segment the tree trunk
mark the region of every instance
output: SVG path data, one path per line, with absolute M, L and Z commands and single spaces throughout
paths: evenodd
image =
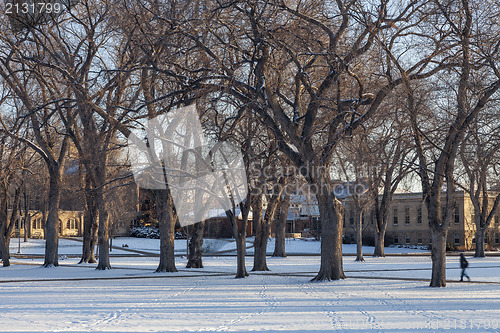
M 362 217 L 363 211 L 359 210 L 356 215 L 356 245 L 357 255 L 355 261 L 364 261 L 363 255 L 362 242 Z
M 275 238 L 275 247 L 273 257 L 286 257 L 285 246 L 285 239 L 287 219 L 288 212 L 290 201 L 290 195 L 285 193 L 283 198 L 281 202 L 280 201 L 279 214 L 277 221 L 276 219 Z
M 31 237 L 32 220 L 32 216 L 30 215 L 29 214 L 27 220 L 26 220 L 24 225 L 25 235 L 27 235 L 25 239 L 26 243 L 28 241 L 27 238 Z
M 1 192 L 0 203 L 0 257 L 3 263 L 3 266 L 6 267 L 10 266 L 10 257 L 9 248 L 7 245 L 5 236 L 7 231 L 8 225 L 8 190 L 5 185 L 0 187 Z
M 244 278 L 249 275 L 246 269 L 245 259 L 246 251 L 246 230 L 248 218 L 250 207 L 250 197 L 248 194 L 246 201 L 240 204 L 241 212 L 242 217 L 241 226 L 238 226 L 237 220 L 237 216 L 235 214 L 235 210 L 233 205 L 233 211 L 226 212 L 227 215 L 231 222 L 233 233 L 235 239 L 237 252 L 237 272 L 235 278 Z
M 311 281 L 337 280 L 345 278 L 342 263 L 342 231 L 343 227 L 342 218 L 342 205 L 334 196 L 327 185 L 318 186 L 319 191 L 316 195 L 320 212 L 321 224 L 321 264 L 319 274 Z
M 174 246 L 175 244 L 175 218 L 173 208 L 173 201 L 168 189 L 166 190 L 152 190 L 153 192 L 158 216 L 160 237 L 160 261 L 156 272 L 177 272 L 175 264 Z
M 253 225 L 255 233 L 254 252 L 254 262 L 253 266 L 252 271 L 269 271 L 266 261 L 267 249 L 267 244 L 269 235 L 268 232 L 268 227 L 266 222 L 270 218 L 266 217 L 266 221 L 263 218 L 262 203 L 263 205 L 262 194 L 257 199 L 256 197 L 253 207 Z M 269 204 L 265 214 L 273 214 L 270 210 L 274 210 Z
M 385 248 L 385 234 L 386 230 L 385 225 L 381 230 L 375 231 L 375 246 L 374 250 L 373 257 L 385 257 L 384 246 Z
M 98 237 L 99 257 L 98 264 L 96 270 L 104 270 L 111 269 L 109 253 L 109 216 L 104 198 L 104 194 L 101 188 L 97 190 L 96 198 L 96 202 L 98 209 L 99 220 L 98 233 Z
M 440 229 L 431 227 L 431 231 L 432 247 L 431 251 L 432 267 L 432 272 L 430 286 L 433 287 L 446 287 L 446 251 L 447 229 Z
M 50 179 L 48 205 L 48 213 L 45 225 L 45 259 L 43 267 L 54 267 L 58 266 L 58 244 L 59 210 L 60 194 L 61 188 L 62 168 L 58 166 L 57 167 L 51 166 L 49 169 Z
M 246 249 L 246 230 L 243 234 L 237 233 L 239 234 L 235 236 L 236 245 L 237 249 L 237 272 L 235 278 L 244 278 L 249 275 L 246 269 L 245 261 Z
M 3 230 L 0 230 L 0 256 L 2 260 L 3 266 L 3 267 L 7 267 L 10 266 L 10 259 L 9 248 L 7 245 L 6 239 L 4 234 Z
M 202 257 L 202 250 L 203 240 L 205 221 L 202 221 L 194 224 L 193 228 L 189 242 L 188 253 L 188 260 L 186 268 L 203 268 Z
M 21 187 L 18 187 L 15 191 L 14 200 L 12 204 L 12 214 L 11 212 L 10 220 L 7 226 L 6 232 L 4 233 L 5 237 L 5 245 L 8 250 L 10 247 L 10 242 L 12 234 L 14 230 L 15 225 L 17 218 L 17 213 L 19 212 L 19 208 L 21 195 Z M 20 232 L 21 228 L 21 222 L 20 220 L 18 221 L 19 225 L 19 235 L 18 233 L 19 239 L 21 236 Z
M 484 247 L 485 240 L 485 236 L 486 230 L 483 228 L 477 228 L 476 233 L 476 242 L 475 257 L 481 257 L 481 258 L 485 257 L 485 245 Z
M 95 246 L 97 242 L 98 220 L 99 216 L 95 198 L 92 191 L 90 182 L 89 177 L 86 177 L 85 194 L 86 206 L 84 216 L 83 231 L 82 257 L 79 263 L 96 263 L 95 252 Z

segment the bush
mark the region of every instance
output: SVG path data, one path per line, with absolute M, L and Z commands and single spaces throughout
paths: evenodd
M 130 236 L 133 237 L 141 238 L 160 239 L 160 233 L 158 228 L 142 226 L 137 226 L 139 227 L 135 227 L 131 228 L 130 232 Z M 176 230 L 175 235 L 175 239 L 186 239 L 186 236 L 181 232 Z
M 158 239 L 160 238 L 160 234 L 158 228 L 147 227 L 143 226 L 138 226 L 140 227 L 133 227 L 130 232 L 130 237 L 145 238 Z

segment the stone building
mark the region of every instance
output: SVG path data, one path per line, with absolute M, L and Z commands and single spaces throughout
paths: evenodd
M 431 244 L 426 208 L 421 193 L 396 193 L 390 206 L 386 234 L 386 245 L 420 245 L 427 246 Z M 474 221 L 474 211 L 472 202 L 468 194 L 462 191 L 457 191 L 455 195 L 456 206 L 455 215 L 448 233 L 447 243 L 458 249 L 467 250 L 475 248 L 475 235 L 476 227 Z M 345 212 L 344 237 L 349 241 L 353 240 L 355 234 L 354 217 L 355 211 L 352 198 L 348 196 L 344 201 Z M 500 209 L 498 209 L 488 230 L 485 243 L 491 248 L 499 247 L 500 225 Z M 365 243 L 370 243 L 373 239 L 375 225 L 373 212 L 368 209 L 363 215 L 363 232 Z
M 26 231 L 29 238 L 44 238 L 44 230 L 46 217 L 42 211 L 30 210 L 25 224 L 24 216 L 18 214 L 13 230 L 13 234 L 16 238 L 19 234 L 23 238 Z M 82 236 L 83 230 L 83 211 L 71 211 L 61 210 L 59 213 L 59 236 L 63 237 Z

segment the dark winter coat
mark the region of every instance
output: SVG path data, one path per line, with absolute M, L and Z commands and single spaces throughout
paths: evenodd
M 462 269 L 468 267 L 468 262 L 463 254 L 461 254 L 460 259 L 460 265 Z

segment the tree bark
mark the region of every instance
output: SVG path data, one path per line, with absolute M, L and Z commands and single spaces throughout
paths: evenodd
M 269 219 L 264 220 L 262 215 L 263 215 L 262 205 L 263 203 L 262 194 L 259 197 L 255 199 L 253 206 L 253 225 L 255 233 L 254 250 L 254 262 L 253 266 L 252 271 L 269 271 L 266 261 L 267 249 L 267 244 L 269 235 L 268 232 L 268 224 L 265 222 Z M 275 203 L 270 203 L 267 208 L 266 214 L 274 214 L 269 210 L 275 210 L 271 206 Z
M 356 245 L 357 255 L 355 261 L 365 261 L 363 257 L 362 240 L 362 217 L 363 211 L 359 210 L 356 215 Z
M 10 257 L 9 248 L 7 245 L 6 238 L 5 236 L 7 231 L 8 225 L 7 227 L 8 221 L 8 191 L 3 185 L 1 188 L 0 211 L 0 256 L 2 260 L 3 266 L 6 267 L 10 266 Z
M 156 270 L 156 272 L 177 272 L 175 264 L 174 246 L 175 244 L 175 218 L 173 208 L 173 201 L 168 189 L 166 190 L 152 190 L 156 206 L 159 224 L 160 240 L 160 260 L 159 265 Z
M 19 210 L 20 201 L 21 195 L 21 187 L 17 187 L 15 191 L 14 200 L 12 204 L 12 213 L 10 217 L 10 221 L 7 227 L 7 229 L 5 233 L 5 240 L 6 248 L 9 249 L 10 247 L 10 242 L 12 234 L 14 230 L 15 224 L 17 217 L 17 213 Z M 20 220 L 18 221 L 19 225 L 19 232 L 18 236 L 21 237 L 20 231 L 21 229 L 21 222 Z
M 58 266 L 58 241 L 59 231 L 58 233 L 59 225 L 59 206 L 61 189 L 62 173 L 62 165 L 50 165 L 49 168 L 50 181 L 49 186 L 48 213 L 45 225 L 45 259 L 43 267 L 54 267 Z M 58 164 L 56 162 L 52 164 Z
M 432 267 L 432 272 L 430 286 L 433 287 L 446 287 L 446 251 L 447 229 L 445 228 L 440 229 L 431 227 L 431 231 L 432 247 L 431 251 Z
M 92 176 L 90 172 L 84 173 L 85 165 L 81 161 L 79 166 L 80 178 L 80 186 L 85 189 L 85 208 L 83 226 L 83 231 L 82 256 L 79 263 L 96 263 L 95 252 L 95 246 L 97 242 L 98 218 L 98 211 L 92 188 Z
M 227 211 L 226 213 L 231 222 L 233 233 L 235 239 L 237 252 L 237 272 L 235 278 L 244 278 L 249 275 L 246 269 L 245 259 L 246 251 L 246 229 L 250 207 L 250 196 L 247 196 L 247 201 L 240 203 L 241 213 L 242 217 L 241 226 L 238 226 L 237 220 L 237 216 L 235 215 L 235 211 Z
M 0 232 L 0 255 L 2 260 L 3 266 L 4 267 L 9 267 L 10 265 L 10 257 L 9 248 L 7 245 L 7 243 L 4 235 L 3 232 Z
M 246 269 L 245 259 L 246 253 L 246 235 L 237 235 L 235 241 L 236 239 L 237 255 L 237 272 L 235 278 L 244 278 L 248 276 L 250 276 L 249 275 Z
M 287 219 L 288 212 L 290 201 L 290 195 L 285 193 L 279 205 L 279 215 L 276 221 L 275 236 L 275 247 L 273 257 L 286 257 L 285 244 L 285 239 Z
M 202 257 L 202 253 L 203 253 L 202 249 L 204 232 L 205 220 L 197 223 L 193 226 L 191 235 L 189 243 L 188 254 L 188 260 L 186 268 L 203 268 Z
M 86 200 L 86 207 L 84 215 L 83 232 L 82 257 L 79 263 L 96 263 L 95 252 L 95 247 L 97 240 L 98 220 L 99 216 L 96 204 L 90 187 L 87 187 L 85 196 Z
M 344 279 L 345 275 L 343 271 L 342 260 L 342 236 L 343 232 L 342 213 L 342 205 L 334 196 L 326 184 L 322 184 L 318 187 L 319 191 L 316 196 L 317 197 L 321 220 L 321 260 L 320 271 L 312 281 L 337 280 Z
M 108 215 L 106 204 L 103 197 L 103 193 L 99 193 L 97 197 L 98 213 L 99 217 L 98 238 L 99 256 L 98 261 L 97 270 L 104 270 L 111 269 L 109 253 L 109 213 Z
M 375 231 L 375 246 L 374 250 L 373 257 L 385 257 L 385 251 L 384 253 L 385 244 L 385 240 L 386 226 L 385 226 L 380 229 Z
M 485 240 L 485 236 L 486 230 L 482 228 L 478 228 L 476 231 L 476 242 L 475 257 L 479 257 L 481 258 L 485 257 L 485 245 L 484 247 Z

